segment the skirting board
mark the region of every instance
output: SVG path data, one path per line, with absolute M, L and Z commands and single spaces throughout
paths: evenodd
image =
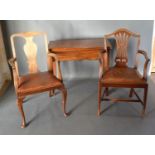
M 154 73 L 155 73 L 155 67 L 153 67 L 151 72 Z

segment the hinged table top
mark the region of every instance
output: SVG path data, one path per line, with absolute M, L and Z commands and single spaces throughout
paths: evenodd
M 55 52 L 64 51 L 64 52 L 67 51 L 84 50 L 104 50 L 104 38 L 93 38 L 89 39 L 66 39 L 62 40 L 50 41 L 49 46 L 48 46 L 50 50 Z M 108 41 L 107 45 L 110 49 L 111 47 L 111 46 L 109 42 Z

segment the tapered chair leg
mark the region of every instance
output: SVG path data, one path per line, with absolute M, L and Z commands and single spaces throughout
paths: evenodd
M 133 88 L 130 89 L 129 97 L 132 97 L 133 95 Z
M 108 88 L 104 88 L 106 89 L 106 96 L 109 96 L 109 93 Z
M 146 116 L 145 115 L 146 107 L 147 97 L 148 87 L 147 85 L 144 89 L 144 95 L 143 102 L 144 106 L 143 104 L 142 114 L 142 117 Z
M 17 104 L 19 111 L 21 114 L 22 119 L 21 128 L 25 128 L 26 125 L 25 116 L 23 109 L 23 99 L 25 98 L 18 98 L 17 100 Z
M 66 111 L 66 107 L 67 95 L 67 90 L 64 88 L 61 89 L 62 93 L 62 109 L 65 117 L 69 116 L 68 115 Z
M 101 92 L 102 88 L 100 82 L 98 85 L 98 107 L 97 116 L 100 116 L 101 108 Z
M 50 90 L 49 93 L 49 97 L 50 97 L 54 96 L 55 91 L 54 90 Z

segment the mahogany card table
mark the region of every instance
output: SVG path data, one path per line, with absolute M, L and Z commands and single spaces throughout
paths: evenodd
M 89 60 L 99 60 L 99 56 L 100 52 L 105 50 L 104 47 L 104 38 L 93 38 L 89 39 L 70 39 L 62 40 L 50 41 L 48 46 L 50 53 L 51 53 L 57 58 L 52 62 L 54 74 L 60 79 L 62 80 L 62 75 L 60 66 L 60 62 L 63 61 L 70 61 Z M 107 49 L 109 50 L 111 49 L 111 45 L 108 41 L 107 45 Z M 106 60 L 108 55 L 105 54 L 105 56 L 106 57 L 102 58 Z M 56 72 L 56 67 L 59 67 L 59 69 L 57 73 Z

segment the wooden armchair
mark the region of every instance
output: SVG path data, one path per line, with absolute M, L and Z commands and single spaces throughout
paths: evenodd
M 104 51 L 100 53 L 100 71 L 99 75 L 98 94 L 98 110 L 97 115 L 99 116 L 100 115 L 101 107 L 101 100 L 108 101 L 119 102 L 140 102 L 143 107 L 142 114 L 143 117 L 146 109 L 147 93 L 148 89 L 147 76 L 147 67 L 150 60 L 149 59 L 146 52 L 141 50 L 139 50 L 140 40 L 140 35 L 136 33 L 131 32 L 127 29 L 121 28 L 110 34 L 104 36 L 104 43 L 106 48 L 106 40 L 112 37 L 116 40 L 116 53 L 115 64 L 113 67 L 109 67 L 109 50 L 105 49 Z M 130 88 L 129 98 L 130 96 L 131 98 L 134 93 L 137 98 L 138 99 L 121 99 L 119 98 L 115 99 L 111 98 L 107 98 L 104 96 L 108 96 L 108 88 L 110 87 L 125 88 Z M 128 46 L 129 38 L 134 36 L 137 40 L 137 45 L 136 62 L 134 67 L 132 68 L 127 66 L 128 60 Z M 137 56 L 140 55 L 144 56 L 145 60 L 144 68 L 143 71 L 143 75 L 141 75 L 138 71 L 138 67 Z M 134 88 L 143 88 L 144 91 L 143 102 L 136 92 Z M 104 90 L 102 99 L 101 99 L 101 95 L 102 87 L 106 88 Z M 105 57 L 106 54 L 106 58 L 107 59 L 103 60 L 103 56 Z
M 13 58 L 10 59 L 9 62 L 12 68 L 14 81 L 14 84 L 17 97 L 17 103 L 19 111 L 21 114 L 22 118 L 22 122 L 21 126 L 23 129 L 26 125 L 26 122 L 24 113 L 23 108 L 23 101 L 26 96 L 32 94 L 39 93 L 47 91 L 49 92 L 49 96 L 51 96 L 53 90 L 57 89 L 61 90 L 63 99 L 62 104 L 63 108 L 64 116 L 67 116 L 66 109 L 66 104 L 67 92 L 63 83 L 53 75 L 52 62 L 53 59 L 57 59 L 56 58 L 48 52 L 47 37 L 45 33 L 41 32 L 23 32 L 25 33 L 21 33 L 13 34 L 11 37 L 11 47 L 12 45 Z M 22 50 L 23 50 L 26 56 L 28 65 L 28 69 L 29 73 L 26 75 L 19 75 L 18 66 L 18 64 L 16 58 L 16 53 L 15 40 L 18 36 L 18 38 L 22 38 L 26 41 L 25 42 L 24 46 Z M 37 37 L 42 37 L 44 40 L 45 47 L 47 54 L 48 71 L 42 72 L 40 72 L 38 67 L 36 58 L 37 54 L 37 49 L 38 51 L 37 44 L 32 40 Z

